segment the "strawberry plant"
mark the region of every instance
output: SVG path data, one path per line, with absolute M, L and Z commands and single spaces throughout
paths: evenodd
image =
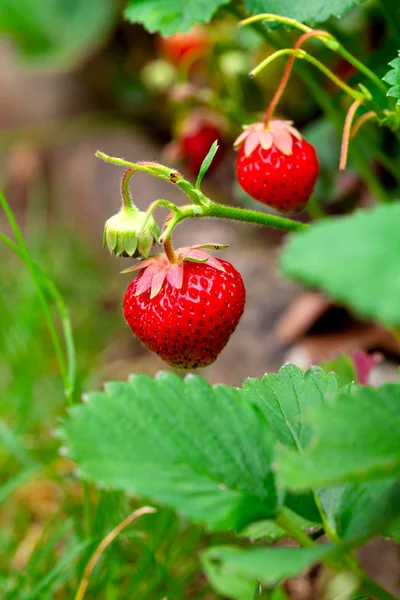
M 0 201 L 15 236 L 15 241 L 1 233 L 0 239 L 25 262 L 35 285 L 52 340 L 70 407 L 56 434 L 83 483 L 85 501 L 90 503 L 91 486 L 141 498 L 144 505 L 127 517 L 93 550 L 77 587 L 76 600 L 84 599 L 92 572 L 101 553 L 125 527 L 145 514 L 154 515 L 153 503 L 170 508 L 183 518 L 221 536 L 222 543 L 203 546 L 198 559 L 213 589 L 220 597 L 241 600 L 286 597 L 284 582 L 321 562 L 329 574 L 330 582 L 344 582 L 340 598 L 393 600 L 396 596 L 362 570 L 356 550 L 376 536 L 387 536 L 400 544 L 400 382 L 371 387 L 351 369 L 349 381 L 316 365 L 305 371 L 293 364 L 284 364 L 278 373 L 245 380 L 241 387 L 212 386 L 199 374 L 190 372 L 216 361 L 245 312 L 246 288 L 235 265 L 210 253 L 227 247 L 218 241 L 174 249 L 173 232 L 188 219 L 224 219 L 281 230 L 288 234 L 277 262 L 282 275 L 324 293 L 361 317 L 382 323 L 398 340 L 400 329 L 399 239 L 400 205 L 376 177 L 359 143 L 369 122 L 375 122 L 394 144 L 400 132 L 400 58 L 392 56 L 386 73 L 379 74 L 347 49 L 332 32 L 309 26 L 346 13 L 353 0 L 299 2 L 270 0 L 245 0 L 244 6 L 219 0 L 187 1 L 183 11 L 181 1 L 129 0 L 125 8 L 125 18 L 163 36 L 162 53 L 190 80 L 190 60 L 212 55 L 211 40 L 202 32 L 199 38 L 182 35 L 195 26 L 209 22 L 215 13 L 242 19 L 238 25 L 276 43 L 276 48 L 251 71 L 251 79 L 266 73 L 275 60 L 285 57 L 286 66 L 261 120 L 242 121 L 243 130 L 240 134 L 237 115 L 248 115 L 253 111 L 222 94 L 203 94 L 188 80 L 185 99 L 194 111 L 179 136 L 180 153 L 197 179 L 194 183 L 173 167 L 145 159 L 133 162 L 97 151 L 99 159 L 125 169 L 121 185 L 122 207 L 105 225 L 103 243 L 113 255 L 138 261 L 122 272 L 135 274 L 124 293 L 122 312 L 134 335 L 178 372 L 162 371 L 155 378 L 136 372 L 126 381 L 107 381 L 103 391 L 88 392 L 81 403 L 77 390 L 75 347 L 67 309 L 55 285 L 32 258 L 4 195 Z M 334 125 L 343 132 L 336 170 L 346 170 L 348 156 L 373 193 L 376 204 L 339 216 L 301 221 L 296 214 L 307 208 L 316 185 L 320 166 L 317 150 L 292 122 L 276 117 L 284 93 L 296 68 Z M 202 178 L 223 159 L 223 134 L 217 119 L 203 117 L 206 103 L 236 131 L 236 174 L 239 185 L 255 200 L 285 215 L 220 203 L 209 197 Z M 129 189 L 140 171 L 179 189 L 185 197 L 182 205 L 156 197 L 144 212 L 134 205 Z M 360 79 L 344 81 L 327 65 L 326 52 L 347 62 Z M 383 11 L 399 45 L 400 14 L 388 0 L 382 0 Z M 340 90 L 340 100 L 330 96 L 318 78 L 325 77 Z M 64 348 L 48 302 L 54 303 L 61 317 Z M 375 158 L 395 179 L 397 169 L 381 154 Z M 288 29 L 301 33 L 289 48 L 283 47 Z M 324 53 L 318 58 L 303 48 L 306 43 L 313 49 L 322 44 Z M 164 222 L 157 221 L 159 207 L 170 211 Z M 289 538 L 293 541 L 272 546 L 271 541 Z M 305 63 L 318 73 L 317 78 L 304 68 Z M 332 586 L 325 597 L 333 598 Z

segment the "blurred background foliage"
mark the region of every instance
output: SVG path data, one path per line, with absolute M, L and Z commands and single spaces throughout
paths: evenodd
M 237 21 L 246 14 L 242 5 L 235 2 L 219 8 L 210 24 L 197 27 L 195 51 L 186 52 L 183 40 L 170 44 L 141 26 L 123 21 L 123 3 L 111 0 L 0 0 L 0 153 L 0 182 L 22 230 L 33 258 L 53 278 L 70 310 L 77 351 L 78 393 L 100 386 L 105 379 L 124 377 L 131 371 L 154 373 L 164 366 L 137 343 L 123 325 L 120 304 L 126 281 L 117 274 L 123 267 L 100 250 L 103 221 L 119 209 L 119 170 L 98 164 L 93 156 L 96 148 L 132 159 L 157 159 L 178 167 L 193 176 L 193 162 L 182 141 L 197 119 L 213 124 L 219 130 L 222 159 L 206 180 L 207 192 L 220 201 L 255 207 L 257 203 L 240 191 L 235 182 L 232 143 L 243 125 L 261 117 L 282 75 L 283 61 L 277 61 L 258 78 L 249 80 L 248 72 L 275 49 L 293 45 L 299 34 L 284 27 L 237 27 Z M 83 491 L 74 477 L 73 465 L 60 454 L 55 431 L 67 408 L 57 365 L 34 286 L 25 265 L 4 244 L 0 248 L 0 597 L 9 600 L 73 598 L 87 561 L 102 538 L 139 504 L 137 499 L 90 488 Z M 399 147 L 391 133 L 368 123 L 351 146 L 347 172 L 338 173 L 340 135 L 349 101 L 328 81 L 303 64 L 297 66 L 279 107 L 280 116 L 293 120 L 317 149 L 322 169 L 309 210 L 301 219 L 321 218 L 399 196 Z M 106 599 L 216 598 L 198 567 L 197 552 L 209 542 L 199 529 L 177 519 L 169 510 L 161 508 L 122 533 L 107 550 L 92 575 L 87 598 Z M 237 385 L 247 375 L 260 375 L 283 364 L 288 348 L 273 331 L 277 319 L 298 292 L 294 285 L 277 280 L 273 267 L 273 252 L 282 235 L 258 230 L 247 233 L 239 226 L 207 223 L 198 233 L 194 227 L 179 235 L 196 243 L 218 236 L 234 245 L 230 255 L 243 273 L 250 297 L 243 325 L 221 359 L 204 374 L 211 380 Z M 341 19 L 332 17 L 322 25 L 381 77 L 400 46 L 394 32 L 389 29 L 380 2 L 369 0 L 350 9 Z M 353 87 L 364 79 L 318 42 L 309 42 L 309 50 Z M 166 193 L 163 186 L 139 178 L 133 193 L 141 208 Z M 305 583 L 289 590 L 292 598 L 300 598 Z M 5 218 L 0 214 L 0 231 L 10 234 Z

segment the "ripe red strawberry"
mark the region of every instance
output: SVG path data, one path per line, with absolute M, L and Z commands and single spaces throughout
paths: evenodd
M 319 169 L 319 163 L 315 150 L 288 121 L 272 120 L 266 128 L 264 123 L 256 123 L 246 127 L 244 131 L 235 142 L 235 147 L 240 148 L 236 167 L 238 180 L 244 191 L 257 200 L 281 212 L 289 213 L 301 211 L 307 204 L 317 178 Z
M 134 333 L 148 348 L 174 367 L 189 369 L 204 367 L 214 362 L 226 344 L 238 324 L 244 309 L 246 292 L 241 276 L 229 262 L 212 257 L 202 250 L 202 246 L 191 248 L 182 248 L 176 251 L 178 261 L 172 264 L 164 254 L 156 255 L 130 270 L 141 269 L 139 276 L 131 282 L 126 291 L 123 305 L 125 318 Z
M 216 167 L 222 160 L 224 156 L 223 132 L 216 118 L 201 111 L 193 111 L 183 122 L 179 136 L 179 152 L 182 159 L 185 163 L 192 174 L 197 175 L 202 163 L 214 141 L 218 140 L 219 144 L 218 150 L 210 166 L 210 170 Z
M 187 32 L 181 33 L 177 33 L 167 37 L 159 37 L 159 52 L 161 56 L 178 66 L 187 61 L 189 62 L 197 58 L 202 58 L 209 52 L 211 44 L 210 38 L 207 30 L 200 26 L 195 26 Z

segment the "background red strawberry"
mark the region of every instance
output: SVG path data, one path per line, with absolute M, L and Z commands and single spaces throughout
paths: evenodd
M 162 57 L 168 60 L 177 66 L 181 65 L 185 60 L 189 61 L 195 58 L 199 58 L 203 57 L 209 52 L 211 45 L 210 37 L 208 31 L 204 28 L 200 26 L 195 26 L 187 32 L 177 33 L 171 36 L 159 38 L 159 52 Z
M 274 120 L 266 128 L 264 123 L 256 123 L 247 127 L 235 143 L 236 147 L 240 148 L 236 168 L 238 181 L 245 192 L 255 199 L 281 212 L 290 213 L 300 211 L 305 208 L 314 187 L 319 172 L 319 163 L 314 147 L 306 141 L 294 127 L 289 122 Z
M 137 337 L 151 350 L 156 353 L 165 361 L 174 367 L 188 369 L 207 366 L 213 362 L 225 346 L 243 314 L 246 294 L 242 277 L 229 262 L 215 259 L 199 249 L 182 249 L 176 252 L 180 259 L 178 265 L 169 263 L 165 255 L 158 255 L 142 263 L 142 270 L 138 277 L 131 282 L 126 291 L 123 307 L 126 320 Z M 201 256 L 205 262 L 190 262 L 184 259 Z
M 218 140 L 219 144 L 218 150 L 210 166 L 209 170 L 213 170 L 222 161 L 224 154 L 223 131 L 216 118 L 201 111 L 193 111 L 185 120 L 183 124 L 178 139 L 180 157 L 193 175 L 197 175 L 202 163 L 214 141 Z

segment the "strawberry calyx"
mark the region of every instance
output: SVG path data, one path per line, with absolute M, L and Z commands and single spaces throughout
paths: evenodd
M 293 127 L 293 121 L 276 120 L 270 121 L 266 126 L 264 122 L 257 122 L 243 127 L 244 131 L 239 136 L 234 143 L 234 148 L 238 150 L 243 146 L 246 157 L 250 156 L 255 149 L 259 146 L 265 150 L 269 150 L 273 145 L 285 155 L 290 156 L 293 152 L 293 139 L 302 140 L 302 137 L 298 130 Z
M 181 289 L 183 284 L 184 266 L 185 261 L 201 263 L 206 263 L 211 267 L 225 273 L 225 269 L 219 260 L 214 257 L 203 250 L 204 248 L 217 250 L 226 248 L 228 246 L 219 244 L 210 243 L 187 247 L 180 248 L 174 251 L 174 261 L 172 262 L 165 253 L 160 253 L 156 254 L 134 266 L 125 269 L 122 273 L 128 273 L 143 270 L 143 274 L 138 282 L 135 294 L 137 297 L 150 289 L 150 299 L 155 298 L 160 292 L 165 280 L 173 287 L 177 289 Z
M 103 247 L 107 246 L 110 252 L 118 256 L 131 257 L 142 257 L 147 258 L 155 242 L 158 243 L 160 232 L 156 223 L 152 216 L 148 218 L 147 214 L 133 206 L 123 206 L 117 214 L 108 219 L 105 225 L 103 237 Z M 143 227 L 146 221 L 147 225 Z

